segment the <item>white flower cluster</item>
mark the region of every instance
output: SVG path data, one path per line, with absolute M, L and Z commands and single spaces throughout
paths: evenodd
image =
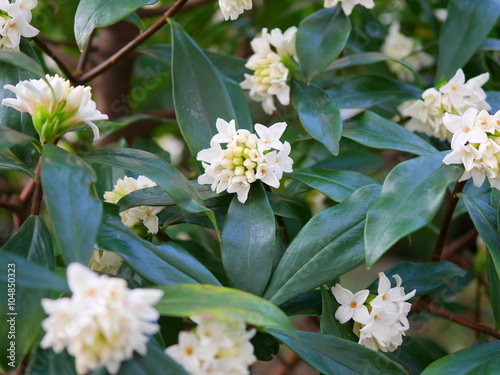
M 196 328 L 189 332 L 181 331 L 178 338 L 178 344 L 168 347 L 164 352 L 182 365 L 190 375 L 245 375 L 250 374 L 248 367 L 255 362 L 254 349 L 249 340 L 255 335 L 255 329 L 247 331 L 244 322 L 239 320 L 224 321 L 199 317 L 190 318 L 198 324 Z
M 260 180 L 273 188 L 278 188 L 284 172 L 292 172 L 293 161 L 289 156 L 291 148 L 288 142 L 283 143 L 279 140 L 287 126 L 284 122 L 277 123 L 269 127 L 259 124 L 255 124 L 256 135 L 244 129 L 236 130 L 234 119 L 228 123 L 222 119 L 218 119 L 216 125 L 218 132 L 211 140 L 209 149 L 201 150 L 197 156 L 197 160 L 201 161 L 206 172 L 198 177 L 198 183 L 203 184 L 210 184 L 212 190 L 218 193 L 226 190 L 230 193 L 237 193 L 238 199 L 241 203 L 246 203 L 251 183 Z M 220 144 L 228 144 L 223 150 Z
M 93 121 L 100 120 L 107 120 L 108 116 L 96 109 L 96 104 L 91 97 L 91 88 L 82 86 L 72 87 L 68 81 L 56 75 L 52 76 L 46 75 L 45 79 L 34 80 L 34 79 L 21 81 L 15 86 L 8 84 L 3 87 L 16 94 L 16 98 L 7 98 L 2 100 L 2 104 L 16 109 L 21 112 L 27 112 L 32 116 L 34 125 L 43 142 L 50 142 L 62 136 L 70 130 L 78 128 L 84 123 L 92 128 L 95 140 L 99 139 L 99 131 Z
M 229 19 L 236 20 L 240 14 L 247 10 L 252 9 L 252 0 L 219 0 L 219 6 L 222 13 L 226 21 Z
M 242 88 L 250 90 L 250 98 L 255 101 L 262 102 L 263 109 L 268 114 L 272 114 L 276 109 L 274 102 L 274 95 L 282 105 L 288 105 L 290 102 L 290 87 L 287 82 L 292 77 L 290 71 L 295 71 L 295 64 L 294 59 L 297 60 L 295 46 L 295 41 L 298 28 L 292 27 L 283 32 L 276 28 L 269 33 L 267 28 L 262 29 L 261 36 L 253 39 L 251 44 L 254 54 L 249 59 L 245 66 L 250 70 L 255 71 L 253 75 L 245 74 L 245 80 L 239 84 Z
M 57 354 L 66 348 L 69 354 L 75 357 L 76 371 L 81 375 L 105 366 L 111 374 L 117 373 L 122 361 L 132 358 L 134 350 L 142 355 L 146 355 L 148 336 L 160 330 L 156 322 L 160 314 L 151 306 L 159 301 L 163 294 L 162 290 L 146 289 L 128 289 L 125 280 L 104 275 L 99 276 L 79 263 L 71 263 L 67 269 L 68 283 L 73 294 L 71 298 L 64 297 L 56 300 L 42 299 L 42 307 L 49 316 L 41 324 L 46 332 L 40 344 L 41 348 L 52 348 Z
M 156 234 L 158 231 L 159 221 L 157 215 L 165 207 L 161 206 L 137 206 L 119 213 L 122 221 L 127 227 L 132 228 L 136 226 L 141 221 L 148 230 L 149 233 Z M 105 192 L 104 196 L 105 202 L 116 204 L 122 197 L 136 190 L 157 186 L 155 182 L 144 176 L 140 176 L 136 179 L 125 176 L 124 179 L 119 179 L 116 183 L 113 191 Z
M 38 0 L 17 0 L 11 3 L 9 0 L 0 0 L 0 49 L 10 49 L 19 50 L 19 45 L 22 37 L 35 37 L 40 31 L 29 24 L 32 18 L 31 10 L 37 6 Z
M 405 295 L 401 279 L 398 274 L 393 276 L 397 282 L 397 286 L 391 289 L 391 282 L 384 273 L 380 272 L 379 276 L 378 295 L 367 303 L 369 291 L 365 289 L 354 294 L 337 283 L 331 290 L 340 306 L 335 313 L 335 317 L 342 325 L 351 319 L 355 321 L 354 331 L 359 338 L 359 343 L 376 351 L 393 352 L 402 342 L 402 337 L 409 328 L 409 323 L 407 315 L 412 305 L 406 301 L 415 295 L 416 289 Z
M 384 54 L 391 58 L 404 61 L 412 66 L 417 71 L 433 65 L 435 61 L 433 56 L 421 51 L 421 45 L 415 40 L 406 36 L 400 32 L 400 23 L 393 23 L 389 29 L 389 33 L 384 42 L 381 49 Z M 394 61 L 387 61 L 388 67 L 400 80 L 407 81 L 411 81 L 414 77 L 412 72 L 404 66 Z
M 491 108 L 485 100 L 487 95 L 481 87 L 489 80 L 489 73 L 484 73 L 465 82 L 465 75 L 460 68 L 456 73 L 453 78 L 439 89 L 433 88 L 427 89 L 422 95 L 422 100 L 418 100 L 406 102 L 400 106 L 400 110 L 403 115 L 411 117 L 410 121 L 406 124 L 406 128 L 411 131 L 415 131 L 424 133 L 442 140 L 451 139 L 451 134 L 443 122 L 443 117 L 445 113 L 449 113 L 457 115 L 462 115 L 470 108 L 476 108 L 480 110 L 490 110 Z
M 339 3 L 341 3 L 342 8 L 345 14 L 349 16 L 352 12 L 353 8 L 357 5 L 361 5 L 371 10 L 374 6 L 374 1 L 372 0 L 324 0 L 324 7 L 328 8 L 336 6 Z
M 446 164 L 464 164 L 465 171 L 458 181 L 463 181 L 472 177 L 475 186 L 480 187 L 487 177 L 491 186 L 500 190 L 500 167 L 499 163 L 500 157 L 500 111 L 493 115 L 488 114 L 485 110 L 478 111 L 476 108 L 470 108 L 461 116 L 450 114 L 446 114 L 443 119 L 444 125 L 453 135 L 451 142 L 451 147 L 453 151 L 444 158 L 443 162 Z

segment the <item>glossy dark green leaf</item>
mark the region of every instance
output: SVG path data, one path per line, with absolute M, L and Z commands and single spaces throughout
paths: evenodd
M 97 180 L 94 171 L 87 163 L 78 156 L 67 152 L 53 145 L 49 144 L 44 146 L 42 157 L 41 179 L 45 200 L 49 211 L 55 243 L 67 265 L 76 261 L 86 265 L 90 262 L 102 213 L 102 202 L 92 194 L 91 185 Z
M 441 28 L 439 39 L 439 57 L 437 65 L 436 83 L 442 78 L 448 80 L 455 74 L 457 70 L 465 65 L 481 45 L 492 28 L 496 23 L 500 14 L 500 7 L 497 0 L 479 0 L 472 2 L 468 0 L 451 0 L 448 5 L 448 15 L 444 23 Z
M 275 215 L 292 219 L 296 220 L 302 224 L 305 224 L 311 217 L 311 211 L 307 203 L 301 200 L 296 197 L 288 197 L 273 193 L 268 193 L 268 198 Z
M 14 66 L 24 70 L 32 74 L 38 78 L 44 76 L 44 72 L 40 64 L 26 54 L 22 52 L 13 50 L 0 50 L 0 61 Z
M 297 338 L 294 338 L 282 331 L 277 329 L 267 329 L 267 331 L 286 345 L 296 353 L 302 360 L 315 369 L 326 375 L 331 375 L 380 374 L 383 368 L 383 375 L 405 375 L 404 371 L 384 355 L 380 353 L 348 340 L 329 335 L 300 331 L 296 331 Z
M 433 146 L 418 136 L 401 126 L 378 115 L 370 111 L 367 111 L 344 123 L 343 136 L 368 147 L 379 149 L 389 149 L 402 151 L 421 156 L 436 153 L 437 151 Z
M 172 64 L 173 91 L 176 115 L 180 129 L 192 155 L 196 157 L 199 151 L 210 147 L 209 141 L 217 132 L 215 124 L 218 117 L 228 121 L 236 118 L 236 116 L 229 93 L 223 80 L 217 70 L 203 52 L 194 42 L 188 34 L 173 20 L 169 20 L 172 31 L 172 43 L 173 47 Z
M 487 251 L 487 276 L 489 285 L 488 292 L 490 299 L 492 307 L 493 316 L 495 321 L 495 328 L 497 331 L 500 327 L 500 293 L 497 292 L 500 290 L 500 278 L 496 270 L 491 254 Z
M 405 289 L 405 292 L 408 293 L 415 289 L 416 293 L 415 296 L 425 295 L 437 289 L 444 284 L 450 279 L 454 277 L 464 277 L 467 272 L 455 264 L 447 261 L 443 261 L 431 263 L 417 263 L 404 261 L 397 264 L 383 273 L 392 281 L 392 276 L 399 275 L 403 281 L 402 285 Z M 376 293 L 378 285 L 378 279 L 367 288 Z
M 194 315 L 209 314 L 219 319 L 238 318 L 242 319 L 247 323 L 258 327 L 269 328 L 279 328 L 293 335 L 294 329 L 287 316 L 277 306 L 270 302 L 252 294 L 234 289 L 230 288 L 202 285 L 177 284 L 173 285 L 164 286 L 160 288 L 164 291 L 164 295 L 160 301 L 155 306 L 161 315 L 185 317 L 189 317 Z
M 390 247 L 400 239 L 424 226 L 432 220 L 439 208 L 444 198 L 448 185 L 457 180 L 463 172 L 462 167 L 445 165 L 442 160 L 448 152 L 442 152 L 412 159 L 399 164 L 390 172 L 384 183 L 379 201 L 372 206 L 368 212 L 365 233 L 366 266 L 371 267 Z
M 302 124 L 304 128 L 311 136 L 325 145 L 325 146 L 332 154 L 337 155 L 339 151 L 339 143 L 342 133 L 342 121 L 339 110 L 333 100 L 321 89 L 313 85 L 309 86 L 302 82 L 298 81 L 293 81 L 293 85 L 292 98 L 294 106 L 297 110 Z
M 25 165 L 6 155 L 0 153 L 0 170 L 4 170 L 18 172 L 22 173 L 34 179 L 37 177 L 35 173 Z
M 422 375 L 436 375 L 451 374 L 455 375 L 478 374 L 495 374 L 500 367 L 500 341 L 495 341 L 489 343 L 461 350 L 446 356 L 433 363 L 422 372 Z
M 310 82 L 317 76 L 322 73 L 341 52 L 345 46 L 351 30 L 351 25 L 349 19 L 339 7 L 324 8 L 304 19 L 299 26 L 296 41 L 296 49 L 302 71 L 307 81 Z
M 93 163 L 100 163 L 130 170 L 146 176 L 154 181 L 167 192 L 172 199 L 183 209 L 188 212 L 205 212 L 212 222 L 216 225 L 214 213 L 206 208 L 200 196 L 186 178 L 173 166 L 165 162 L 155 155 L 144 151 L 133 149 L 101 149 L 80 155 L 87 161 Z
M 52 349 L 42 349 L 38 346 L 31 354 L 29 358 L 28 366 L 26 370 L 26 375 L 51 375 L 56 374 L 73 375 L 77 375 L 75 370 L 74 359 L 65 351 L 56 354 Z
M 127 263 L 131 267 L 144 278 L 156 284 L 193 283 L 203 283 L 221 285 L 218 281 L 204 266 L 181 247 L 173 243 L 167 243 L 156 247 L 150 242 L 142 239 L 122 223 L 115 206 L 106 205 L 97 240 L 97 244 L 100 249 L 113 251 L 121 256 Z
M 270 205 L 262 183 L 253 183 L 247 201 L 243 204 L 238 201 L 237 196 L 234 197 L 228 210 L 222 233 L 221 252 L 223 265 L 229 280 L 229 286 L 256 294 L 261 295 L 269 279 L 271 272 L 276 246 L 274 213 Z
M 354 75 L 344 80 L 340 85 L 333 89 L 326 91 L 329 96 L 333 98 L 339 109 L 368 108 L 378 104 L 391 101 L 402 102 L 407 100 L 420 98 L 422 90 L 416 87 L 400 81 L 385 77 L 361 75 Z
M 490 112 L 491 113 L 496 113 L 499 109 L 500 111 L 500 91 L 490 91 L 486 92 L 487 96 L 486 100 L 490 105 L 492 108 Z
M 65 280 L 48 269 L 37 264 L 29 261 L 22 257 L 14 254 L 8 251 L 0 250 L 0 264 L 5 265 L 12 263 L 16 264 L 16 286 L 34 289 L 48 290 L 61 291 L 65 292 L 69 290 L 67 283 Z M 7 280 L 1 279 L 0 281 L 0 285 L 5 285 Z
M 11 282 L 11 285 L 2 284 L 0 288 L 2 297 L 6 302 L 0 305 L 0 315 L 7 318 L 15 317 L 15 332 L 16 366 L 20 361 L 26 355 L 41 329 L 40 323 L 45 316 L 40 301 L 42 297 L 48 297 L 47 291 L 30 289 L 19 285 L 16 281 L 18 269 L 24 265 L 1 262 L 3 270 L 2 274 L 6 280 Z M 42 218 L 34 216 L 27 219 L 16 234 L 3 246 L 2 253 L 9 252 L 23 258 L 27 261 L 52 271 L 55 269 L 55 261 L 50 234 Z M 0 335 L 6 339 L 0 341 L 0 349 L 6 354 L 11 340 L 8 340 L 10 324 L 0 324 Z M 15 301 L 13 305 L 7 305 L 9 296 L 7 287 L 15 286 L 15 292 L 13 297 Z M 4 356 L 0 360 L 4 368 L 8 357 Z M 13 277 L 9 281 L 7 276 Z
M 0 125 L 0 132 L 1 136 L 0 141 L 0 153 L 14 146 L 29 143 L 36 142 L 38 141 L 34 138 L 19 132 L 6 126 Z
M 404 66 L 411 71 L 418 80 L 419 78 L 418 74 L 411 65 L 404 61 L 392 58 L 382 53 L 378 52 L 363 52 L 365 53 L 354 54 L 343 57 L 333 62 L 326 70 L 341 69 L 354 66 L 366 65 L 380 62 L 389 61 L 393 61 L 398 63 Z
M 83 49 L 92 31 L 97 28 L 109 26 L 114 24 L 130 15 L 142 6 L 156 3 L 158 0 L 108 0 L 106 1 L 80 0 L 75 16 L 74 29 L 75 36 L 79 49 Z
M 425 368 L 433 362 L 447 355 L 448 353 L 436 343 L 428 338 L 412 335 L 412 336 L 404 336 L 402 345 L 392 352 L 386 354 L 395 361 L 402 365 L 409 375 L 420 375 Z
M 500 238 L 498 233 L 497 212 L 490 206 L 486 203 L 476 198 L 462 194 L 461 197 L 464 201 L 470 216 L 476 228 L 487 247 L 497 273 L 497 276 L 500 277 Z
M 359 188 L 366 185 L 373 184 L 377 184 L 377 181 L 360 173 L 352 171 L 334 170 L 315 168 L 297 168 L 299 169 L 294 169 L 292 173 L 287 174 L 288 177 L 301 182 L 317 190 L 331 199 L 336 202 L 341 202 Z
M 339 306 L 340 306 L 331 292 L 331 287 L 325 288 L 325 286 L 321 286 L 322 306 L 322 317 L 320 323 L 321 333 L 329 335 L 333 335 L 344 339 L 356 342 L 359 340 L 353 331 L 352 321 L 342 324 L 335 318 L 335 314 Z
M 279 306 L 289 317 L 304 316 L 320 316 L 322 312 L 322 301 L 321 292 L 318 290 L 312 290 L 285 303 Z
M 325 210 L 314 216 L 300 231 L 289 246 L 275 268 L 268 286 L 265 292 L 264 297 L 279 305 L 355 268 L 363 262 L 364 254 L 364 246 L 362 238 L 367 210 L 378 198 L 380 191 L 380 185 L 368 185 L 357 190 L 340 204 Z

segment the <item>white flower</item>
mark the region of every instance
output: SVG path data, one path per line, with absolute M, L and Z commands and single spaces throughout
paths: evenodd
M 343 10 L 346 15 L 350 15 L 352 12 L 353 8 L 357 5 L 361 5 L 369 9 L 373 8 L 374 4 L 373 0 L 325 0 L 324 3 L 324 7 L 328 8 L 331 7 L 335 6 L 340 2 Z
M 0 3 L 0 48 L 5 49 L 11 49 L 18 50 L 21 38 L 22 37 L 35 37 L 40 31 L 29 24 L 32 18 L 31 11 L 37 4 L 37 0 L 18 0 L 12 3 L 7 0 L 2 0 Z
M 252 0 L 219 0 L 219 6 L 222 13 L 225 19 L 226 20 L 230 19 L 232 20 L 236 20 L 240 14 L 247 10 L 252 9 Z
M 178 344 L 168 347 L 165 352 L 185 368 L 190 375 L 246 375 L 250 373 L 248 368 L 256 359 L 253 353 L 253 347 L 249 340 L 255 335 L 255 329 L 247 331 L 244 323 L 240 320 L 223 321 L 200 317 L 190 318 L 199 325 L 190 332 L 180 332 Z
M 91 270 L 109 274 L 114 276 L 124 261 L 121 256 L 111 251 L 94 250 L 91 261 L 89 267 Z
M 295 45 L 296 35 L 298 31 L 297 27 L 290 27 L 283 33 L 280 29 L 276 28 L 271 30 L 269 34 L 266 34 L 269 43 L 276 48 L 278 55 L 283 56 L 293 56 L 296 60 L 296 49 Z
M 3 87 L 16 94 L 16 98 L 9 98 L 3 99 L 2 104 L 22 112 L 27 112 L 32 116 L 35 127 L 40 136 L 42 141 L 47 142 L 55 140 L 71 130 L 80 128 L 84 124 L 90 126 L 94 134 L 94 140 L 99 139 L 99 131 L 93 121 L 102 120 L 107 120 L 109 117 L 96 109 L 96 104 L 91 98 L 91 88 L 82 86 L 72 87 L 68 81 L 56 75 L 52 76 L 46 75 L 45 79 L 20 81 L 16 86 L 8 84 Z
M 465 110 L 471 107 L 474 107 L 480 110 L 483 109 L 488 110 L 492 108 L 485 102 L 486 94 L 481 87 L 483 85 L 489 80 L 489 73 L 484 73 L 465 82 L 465 76 L 461 68 L 459 69 L 454 76 L 444 86 L 440 88 L 440 92 L 448 95 L 453 106 L 457 109 L 459 114 L 463 114 Z
M 124 211 L 120 213 L 123 222 L 127 227 L 132 228 L 142 221 L 145 227 L 148 229 L 148 233 L 156 234 L 158 231 L 158 219 L 157 214 L 165 208 L 162 206 L 152 207 L 154 206 L 138 206 Z M 155 182 L 146 177 L 141 175 L 136 179 L 125 176 L 124 179 L 119 179 L 116 183 L 113 191 L 105 192 L 104 196 L 105 202 L 116 204 L 122 197 L 134 191 L 150 187 L 158 186 Z
M 470 108 L 461 116 L 454 115 L 446 113 L 443 118 L 443 122 L 446 128 L 453 134 L 452 142 L 452 148 L 459 146 L 464 146 L 470 143 L 480 143 L 487 140 L 487 136 L 484 130 L 477 126 L 475 126 L 476 119 L 478 112 L 476 108 Z
M 158 302 L 164 293 L 160 290 L 146 289 L 128 290 L 125 280 L 103 275 L 99 276 L 79 263 L 71 263 L 67 268 L 69 286 L 73 294 L 71 298 L 64 297 L 57 300 L 42 299 L 42 305 L 48 316 L 41 324 L 46 332 L 40 344 L 41 348 L 51 348 L 58 353 L 65 349 L 74 357 L 77 373 L 84 374 L 105 367 L 112 375 L 118 372 L 121 362 L 130 359 L 135 351 L 142 355 L 146 355 L 148 336 L 157 332 L 159 328 L 155 322 L 160 314 L 151 306 Z
M 330 289 L 337 301 L 341 306 L 336 310 L 335 317 L 342 325 L 351 319 L 359 323 L 367 324 L 369 320 L 369 313 L 367 308 L 364 304 L 369 294 L 369 290 L 362 290 L 354 294 L 350 291 L 344 288 L 339 283 Z
M 251 183 L 260 180 L 270 186 L 277 188 L 284 172 L 291 172 L 293 161 L 289 156 L 291 145 L 287 142 L 283 143 L 279 140 L 287 126 L 284 122 L 275 124 L 268 128 L 260 124 L 255 125 L 256 135 L 245 129 L 236 129 L 234 120 L 227 122 L 218 118 L 217 123 L 218 134 L 214 135 L 210 142 L 211 147 L 200 151 L 197 155 L 197 160 L 201 161 L 205 172 L 198 177 L 198 184 L 211 184 L 211 189 L 218 194 L 226 190 L 230 193 L 237 193 L 238 199 L 241 203 L 245 203 L 248 197 Z M 221 148 L 221 144 L 226 144 L 225 148 Z

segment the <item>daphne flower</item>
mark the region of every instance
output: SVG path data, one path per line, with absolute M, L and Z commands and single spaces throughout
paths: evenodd
M 222 13 L 225 19 L 226 20 L 230 19 L 232 20 L 236 20 L 240 14 L 247 10 L 252 9 L 252 0 L 219 0 L 219 6 Z
M 18 50 L 21 38 L 22 37 L 35 37 L 40 32 L 28 23 L 32 20 L 31 10 L 37 6 L 37 0 L 18 0 L 12 3 L 7 0 L 0 0 L 0 48 L 5 49 L 11 49 Z
M 339 283 L 330 289 L 337 301 L 341 306 L 336 310 L 335 317 L 342 325 L 351 319 L 357 322 L 365 324 L 369 322 L 369 313 L 367 308 L 364 304 L 369 294 L 369 290 L 362 290 L 354 294 L 350 291 L 344 288 Z
M 184 367 L 187 372 L 192 375 L 209 375 L 213 374 L 234 375 L 246 375 L 250 373 L 248 368 L 256 359 L 253 353 L 253 347 L 249 340 L 256 334 L 254 329 L 247 331 L 244 323 L 240 319 L 225 321 L 199 317 L 191 317 L 193 321 L 199 325 L 190 332 L 180 332 L 178 343 L 167 348 L 166 353 Z
M 466 145 L 469 143 L 480 143 L 487 140 L 487 136 L 484 130 L 482 130 L 479 126 L 475 126 L 476 118 L 479 112 L 474 108 L 470 108 L 461 116 L 446 114 L 443 118 L 443 122 L 445 126 L 450 132 L 454 134 L 452 141 L 452 149 L 458 145 Z
M 218 134 L 214 135 L 210 142 L 211 147 L 200 151 L 196 159 L 202 162 L 204 173 L 198 177 L 198 184 L 211 184 L 211 189 L 217 193 L 227 190 L 230 193 L 237 193 L 238 200 L 242 203 L 246 202 L 250 189 L 250 184 L 259 180 L 272 187 L 278 188 L 284 172 L 291 172 L 293 161 L 289 156 L 290 146 L 289 142 L 282 143 L 279 139 L 286 128 L 286 123 L 277 123 L 268 128 L 260 124 L 255 125 L 256 135 L 245 129 L 236 129 L 234 120 L 227 122 L 218 118 L 217 123 Z
M 124 211 L 120 213 L 121 220 L 127 227 L 132 228 L 141 222 L 147 228 L 149 233 L 156 234 L 158 231 L 158 219 L 157 214 L 165 208 L 161 206 L 154 207 L 152 206 L 139 206 Z M 123 179 L 119 179 L 115 185 L 113 191 L 107 191 L 104 195 L 105 202 L 117 204 L 116 203 L 124 196 L 136 190 L 157 186 L 155 182 L 144 176 L 140 176 L 136 179 L 127 176 Z
M 79 375 L 105 367 L 112 374 L 117 373 L 122 362 L 132 358 L 134 350 L 142 355 L 146 354 L 148 337 L 160 330 L 156 322 L 160 314 L 151 306 L 159 301 L 163 294 L 162 290 L 146 289 L 128 290 L 125 280 L 103 275 L 99 276 L 79 263 L 71 263 L 67 268 L 69 286 L 73 294 L 71 298 L 64 297 L 57 300 L 42 299 L 42 305 L 48 316 L 41 324 L 46 332 L 40 344 L 41 348 L 52 348 L 57 354 L 65 348 L 75 359 L 76 370 Z
M 94 250 L 91 261 L 89 267 L 91 270 L 112 275 L 115 275 L 120 267 L 124 262 L 123 258 L 119 255 L 111 251 Z
M 91 98 L 91 88 L 82 86 L 72 87 L 68 81 L 56 75 L 52 76 L 46 75 L 46 79 L 20 81 L 16 86 L 8 84 L 3 87 L 15 93 L 17 98 L 9 98 L 3 99 L 2 104 L 22 112 L 27 112 L 32 116 L 34 125 L 43 142 L 50 142 L 62 136 L 68 131 L 80 128 L 86 124 L 93 130 L 95 140 L 99 139 L 99 131 L 93 121 L 109 119 L 107 115 L 103 114 L 96 109 L 96 104 Z
M 373 0 L 325 0 L 324 3 L 324 7 L 329 8 L 329 7 L 333 7 L 335 6 L 340 2 L 343 10 L 346 15 L 350 15 L 352 12 L 353 8 L 357 5 L 361 5 L 369 9 L 373 8 L 374 4 Z

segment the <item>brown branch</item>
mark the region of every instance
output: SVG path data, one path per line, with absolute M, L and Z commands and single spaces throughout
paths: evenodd
M 462 236 L 447 246 L 444 247 L 441 257 L 442 261 L 450 258 L 457 252 L 464 248 L 464 247 L 473 243 L 477 235 L 477 229 L 474 227 L 467 232 Z
M 31 215 L 39 215 L 42 199 L 43 195 L 41 183 L 41 172 L 40 174 L 41 168 L 41 160 L 40 160 L 36 168 L 35 172 L 37 176 L 37 181 L 36 179 L 35 186 L 33 195 L 33 199 L 31 209 Z
M 446 319 L 454 322 L 461 325 L 486 334 L 496 338 L 500 340 L 500 332 L 494 330 L 488 327 L 470 319 L 459 315 L 445 309 L 431 302 L 425 306 L 427 310 L 436 314 Z
M 165 6 L 150 8 L 142 8 L 138 10 L 136 12 L 141 18 L 146 17 L 153 17 L 158 16 L 166 12 L 171 6 L 170 4 Z M 192 0 L 182 8 L 185 9 L 190 9 L 203 5 L 213 2 L 213 0 Z
M 92 41 L 95 34 L 95 28 L 90 34 L 84 49 L 78 61 L 76 69 L 74 73 L 74 77 L 75 79 L 79 79 L 79 78 L 84 72 L 85 67 L 88 60 L 89 54 L 92 48 Z
M 20 209 L 21 205 L 21 202 L 18 196 L 7 197 L 6 195 L 2 195 L 1 197 L 0 195 L 0 207 L 3 208 L 7 209 L 11 211 L 16 212 Z
M 106 60 L 94 68 L 82 75 L 75 83 L 84 83 L 94 78 L 111 67 L 120 60 L 135 49 L 139 45 L 151 36 L 163 26 L 166 24 L 168 18 L 176 14 L 188 0 L 177 0 L 157 21 L 146 30 L 131 41 Z
M 459 194 L 463 189 L 465 185 L 466 181 L 460 181 L 462 182 L 457 182 L 449 200 L 448 203 L 443 221 L 440 232 L 434 251 L 433 256 L 431 261 L 435 262 L 440 260 L 448 231 L 453 215 L 453 213 L 458 202 L 457 194 Z
M 37 36 L 33 37 L 35 38 L 32 38 L 39 48 L 50 57 L 53 59 L 64 74 L 71 82 L 74 82 L 74 78 L 72 74 L 66 65 L 47 45 L 43 39 Z

